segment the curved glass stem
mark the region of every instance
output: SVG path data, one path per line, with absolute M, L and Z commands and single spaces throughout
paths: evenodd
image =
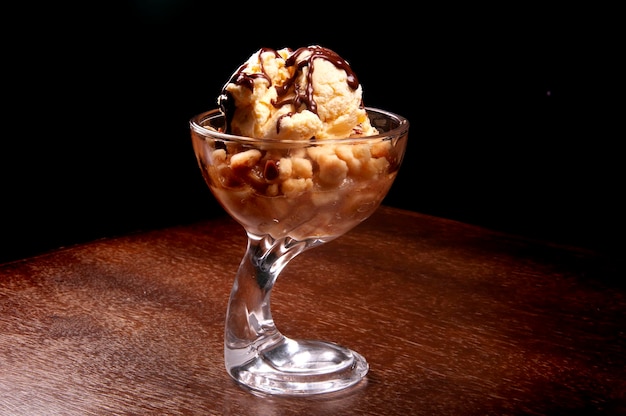
M 323 244 L 323 240 L 314 239 L 302 241 L 285 238 L 276 240 L 267 235 L 260 236 L 249 233 L 246 252 L 240 264 L 231 292 L 226 316 L 224 357 L 227 371 L 235 380 L 254 390 L 272 394 L 298 395 L 315 394 L 336 391 L 355 384 L 365 376 L 368 370 L 368 364 L 362 356 L 355 352 L 333 343 L 320 341 L 290 339 L 281 334 L 276 327 L 271 314 L 270 299 L 271 291 L 279 274 L 291 259 L 308 249 Z

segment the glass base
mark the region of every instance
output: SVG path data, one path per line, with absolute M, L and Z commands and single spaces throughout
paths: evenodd
M 335 392 L 354 385 L 363 379 L 369 370 L 369 365 L 361 355 L 349 349 L 333 343 L 320 341 L 294 340 L 283 338 L 279 343 L 257 353 L 254 358 L 240 365 L 229 367 L 227 362 L 227 371 L 236 381 L 253 390 L 274 395 L 286 395 L 299 396 Z M 236 351 L 229 351 L 236 355 Z

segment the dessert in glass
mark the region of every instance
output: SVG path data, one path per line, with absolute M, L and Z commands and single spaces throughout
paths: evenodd
M 226 314 L 224 348 L 225 369 L 232 378 L 253 391 L 276 395 L 309 395 L 338 391 L 359 383 L 367 374 L 370 365 L 358 352 L 332 342 L 288 338 L 277 329 L 271 314 L 270 297 L 272 289 L 281 271 L 298 254 L 339 237 L 369 217 L 377 208 L 391 187 L 400 167 L 407 144 L 409 123 L 404 117 L 362 105 L 361 88 L 346 61 L 330 50 L 316 45 L 304 48 L 276 50 L 265 48 L 259 50 L 235 72 L 218 100 L 219 107 L 194 116 L 190 121 L 193 148 L 202 174 L 209 188 L 226 212 L 242 225 L 247 235 L 247 248 L 234 280 Z M 332 84 L 336 87 L 326 95 L 317 93 Z

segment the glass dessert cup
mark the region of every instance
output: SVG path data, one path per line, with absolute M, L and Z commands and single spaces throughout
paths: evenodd
M 195 116 L 190 121 L 193 148 L 204 179 L 213 194 L 222 206 L 245 230 L 248 238 L 246 251 L 235 277 L 227 309 L 225 326 L 224 355 L 226 370 L 232 378 L 253 391 L 276 395 L 310 395 L 337 391 L 355 385 L 364 378 L 370 368 L 367 361 L 358 353 L 335 343 L 313 340 L 298 340 L 287 338 L 277 329 L 271 314 L 270 295 L 278 276 L 288 262 L 301 253 L 339 237 L 369 217 L 378 207 L 392 185 L 402 161 L 407 143 L 409 123 L 405 118 L 385 111 L 367 108 L 371 123 L 380 132 L 376 136 L 310 141 L 283 141 L 254 139 L 222 133 L 225 120 L 223 114 L 216 109 Z

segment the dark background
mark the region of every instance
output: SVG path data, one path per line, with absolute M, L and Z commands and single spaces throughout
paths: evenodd
M 411 122 L 410 141 L 404 164 L 385 204 L 560 243 L 617 252 L 622 243 L 623 192 L 621 150 L 624 133 L 620 28 L 615 10 L 566 9 L 555 7 L 490 9 L 412 6 L 347 4 L 346 12 L 328 13 L 319 2 L 281 10 L 271 3 L 233 3 L 217 8 L 208 1 L 138 0 L 125 2 L 29 3 L 4 10 L 5 21 L 12 24 L 4 36 L 3 134 L 0 147 L 1 263 L 60 247 L 157 227 L 191 223 L 223 213 L 204 183 L 193 156 L 187 122 L 192 115 L 215 107 L 217 94 L 232 72 L 259 47 L 296 47 L 318 44 L 331 48 L 349 61 L 363 86 L 365 104 L 405 115 Z

